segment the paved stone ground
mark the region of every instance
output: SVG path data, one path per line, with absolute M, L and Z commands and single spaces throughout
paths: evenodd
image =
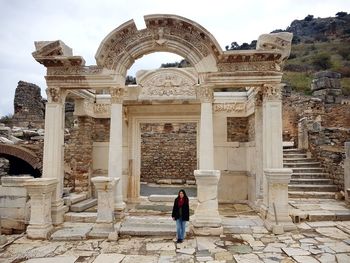
M 0 247 L 0 263 L 29 262 L 31 263 L 69 262 L 86 262 L 103 263 L 116 262 L 127 263 L 131 262 L 142 263 L 153 262 L 157 263 L 174 262 L 202 262 L 215 263 L 224 262 L 253 263 L 264 262 L 268 263 L 281 262 L 285 263 L 294 262 L 311 263 L 320 262 L 350 263 L 350 221 L 330 221 L 304 222 L 297 224 L 298 230 L 280 235 L 274 235 L 266 230 L 260 217 L 245 204 L 229 204 L 227 205 L 220 205 L 219 210 L 223 219 L 224 235 L 217 237 L 208 236 L 204 237 L 188 235 L 184 243 L 178 245 L 174 241 L 174 234 L 166 236 L 146 236 L 138 237 L 125 235 L 120 237 L 118 241 L 109 241 L 105 239 L 91 239 L 71 241 L 48 241 L 28 240 L 25 235 L 15 235 L 7 236 L 8 243 Z M 64 224 L 64 228 L 74 230 L 77 235 L 88 232 L 93 224 L 68 222 Z M 157 226 L 157 220 L 151 220 L 163 215 L 165 221 L 169 217 L 168 213 L 161 215 L 144 214 L 144 206 L 140 210 L 136 207 L 134 212 L 139 212 L 138 216 L 146 218 L 143 223 Z M 326 208 L 331 206 L 333 201 L 327 206 L 325 200 L 322 207 Z M 163 203 L 164 207 L 170 204 Z
M 171 237 L 135 237 L 123 236 L 117 241 L 109 241 L 101 239 L 95 239 L 80 241 L 37 241 L 29 240 L 24 236 L 13 235 L 8 237 L 10 243 L 0 249 L 0 262 L 6 263 L 23 262 L 39 263 L 56 262 L 90 262 L 99 263 L 120 262 L 125 263 L 134 262 L 151 263 L 180 262 L 240 262 L 245 263 L 272 262 L 300 262 L 304 263 L 313 262 L 350 262 L 350 221 L 338 222 L 327 221 L 321 222 L 300 223 L 297 231 L 276 235 L 258 232 L 250 234 L 226 234 L 220 237 L 196 237 L 190 236 L 181 244 L 176 244 Z

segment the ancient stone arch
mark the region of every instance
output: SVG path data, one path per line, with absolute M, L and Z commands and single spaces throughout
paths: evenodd
M 195 22 L 180 16 L 158 14 L 160 15 L 148 15 L 144 17 L 147 28 L 138 30 L 133 20 L 128 21 L 117 28 L 107 35 L 100 45 L 95 56 L 98 65 L 110 69 L 116 70 L 117 73 L 125 75 L 128 68 L 130 68 L 134 61 L 144 55 L 155 52 L 164 51 L 175 53 L 185 58 L 196 68 L 197 72 L 206 72 L 217 71 L 216 64 L 222 52 L 221 48 L 214 37 L 204 28 Z
M 39 159 L 35 153 L 23 147 L 15 145 L 0 144 L 0 156 L 12 156 L 20 159 L 26 162 L 31 165 L 34 169 L 41 169 L 41 163 Z

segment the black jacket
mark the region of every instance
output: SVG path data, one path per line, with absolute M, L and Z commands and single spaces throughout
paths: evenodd
M 189 221 L 189 201 L 187 198 L 184 203 L 182 207 L 182 220 L 185 221 Z M 176 219 L 179 219 L 180 215 L 179 215 L 178 198 L 179 197 L 177 197 L 174 202 L 174 204 L 172 212 L 172 217 Z

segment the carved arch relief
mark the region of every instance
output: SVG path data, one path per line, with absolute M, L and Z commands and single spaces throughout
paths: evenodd
M 133 64 L 135 60 L 143 56 L 154 52 L 165 51 L 177 54 L 188 60 L 195 68 L 199 72 L 217 72 L 217 62 L 222 53 L 220 46 L 212 35 L 204 28 L 198 24 L 186 18 L 174 15 L 163 15 L 148 15 L 144 17 L 146 25 L 145 29 L 138 30 L 133 20 L 130 20 L 114 30 L 102 41 L 95 56 L 98 66 L 102 66 L 106 68 L 115 70 L 120 74 L 125 75 L 127 70 Z

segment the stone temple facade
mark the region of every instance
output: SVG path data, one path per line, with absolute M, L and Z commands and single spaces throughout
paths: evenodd
M 276 228 L 274 209 L 278 211 L 279 227 L 283 230 L 296 229 L 288 214 L 288 183 L 292 173 L 291 169 L 283 168 L 282 137 L 282 67 L 290 53 L 292 33 L 265 34 L 259 37 L 256 50 L 223 51 L 211 33 L 197 23 L 183 17 L 172 15 L 146 15 L 145 20 L 146 28 L 139 30 L 131 19 L 112 31 L 101 43 L 95 56 L 97 65 L 86 66 L 83 58 L 73 54 L 72 49 L 61 41 L 38 41 L 32 57 L 47 68 L 47 100 L 45 112 L 45 130 L 42 178 L 29 180 L 24 183 L 35 205 L 31 210 L 31 220 L 27 231 L 30 238 L 46 238 L 53 225 L 62 224 L 65 211 L 63 200 L 63 186 L 67 185 L 90 196 L 97 192 L 106 197 L 104 201 L 98 203 L 98 215 L 94 235 L 110 231 L 113 218 L 109 216 L 111 209 L 121 215 L 126 203 L 139 201 L 141 180 L 156 181 L 160 179 L 181 178 L 183 183 L 196 181 L 198 204 L 192 220 L 195 232 L 200 233 L 204 229 L 216 234 L 222 233 L 222 224 L 218 211 L 218 202 L 232 202 L 243 199 L 261 210 L 267 229 Z M 167 51 L 183 56 L 193 67 L 138 71 L 136 78 L 137 85 L 125 85 L 126 72 L 138 58 L 149 53 Z M 67 100 L 74 101 L 74 112 L 75 120 L 69 138 L 65 138 L 64 104 Z

